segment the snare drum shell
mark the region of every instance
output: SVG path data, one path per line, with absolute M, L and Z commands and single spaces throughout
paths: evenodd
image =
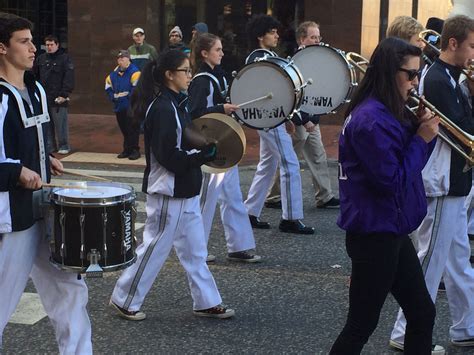
M 100 256 L 98 263 L 104 272 L 117 270 L 125 268 L 132 264 L 136 258 L 135 251 L 136 247 L 135 228 L 136 213 L 135 208 L 135 194 L 131 186 L 115 183 L 89 182 L 76 184 L 92 189 L 53 189 L 51 202 L 54 213 L 54 221 L 52 230 L 51 253 L 51 262 L 64 270 L 81 273 L 85 272 L 90 264 L 89 254 L 94 248 Z

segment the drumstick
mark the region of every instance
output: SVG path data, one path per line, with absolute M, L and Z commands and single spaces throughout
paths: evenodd
M 87 186 L 76 185 L 58 184 L 52 184 L 44 183 L 43 182 L 42 187 L 55 188 L 75 189 L 88 189 L 93 188 L 95 187 Z
M 267 99 L 271 99 L 273 96 L 272 92 L 269 92 L 267 95 L 251 100 L 237 105 L 239 108 L 246 105 L 260 101 Z
M 63 170 L 64 175 L 65 174 L 82 177 L 100 181 L 110 182 L 112 180 L 104 178 L 92 175 L 85 174 L 71 171 L 69 170 Z

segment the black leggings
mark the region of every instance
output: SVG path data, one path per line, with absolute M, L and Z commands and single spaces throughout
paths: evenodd
M 357 235 L 347 232 L 346 237 L 346 246 L 347 252 L 352 261 L 352 268 L 351 283 L 349 293 L 349 310 L 346 324 L 333 346 L 330 354 L 359 354 L 377 325 L 382 307 L 389 292 L 394 296 L 404 312 L 407 322 L 405 338 L 405 354 L 431 354 L 432 334 L 435 317 L 435 308 L 427 290 L 422 270 L 414 248 L 411 241 L 407 235 L 398 235 L 381 233 L 366 235 Z

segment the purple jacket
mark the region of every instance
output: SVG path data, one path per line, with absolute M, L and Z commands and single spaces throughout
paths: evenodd
M 410 233 L 419 226 L 428 211 L 421 172 L 429 157 L 429 146 L 420 136 L 416 135 L 413 127 L 409 124 L 403 124 L 393 116 L 382 103 L 373 98 L 368 98 L 355 108 L 345 122 L 339 141 L 339 163 L 340 213 L 337 223 L 342 229 L 355 233 L 365 234 L 379 232 L 401 235 Z

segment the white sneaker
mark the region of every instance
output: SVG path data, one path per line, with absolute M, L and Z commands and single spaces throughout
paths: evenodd
M 60 149 L 58 152 L 58 154 L 65 155 L 65 154 L 69 154 L 70 152 L 70 150 L 68 149 Z
M 207 264 L 208 263 L 211 262 L 215 262 L 216 260 L 216 256 L 209 254 L 208 255 L 206 259 Z
M 445 354 L 445 350 L 443 346 L 433 344 L 431 354 L 434 355 L 443 355 Z M 402 351 L 404 351 L 404 344 L 400 342 L 395 341 L 391 339 L 390 338 L 389 345 L 389 346 L 395 349 Z
M 140 311 L 128 311 L 120 307 L 110 300 L 109 305 L 111 308 L 115 310 L 118 315 L 122 318 L 133 321 L 140 321 L 145 319 L 146 318 L 146 314 L 144 312 Z

